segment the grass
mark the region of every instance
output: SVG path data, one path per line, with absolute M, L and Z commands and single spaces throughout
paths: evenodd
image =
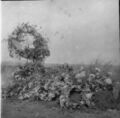
M 40 102 L 36 102 L 22 101 L 24 102 L 17 101 L 13 100 L 15 101 L 3 101 L 2 110 L 2 118 L 17 118 L 15 117 L 20 118 L 119 118 L 120 114 L 120 112 L 118 111 L 109 111 L 103 112 L 89 113 L 78 111 L 66 111 L 68 110 L 62 111 L 59 107 L 55 107 L 53 102 L 52 104 L 50 103 Z

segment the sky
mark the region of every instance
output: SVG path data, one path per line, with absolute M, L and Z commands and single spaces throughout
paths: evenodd
M 49 42 L 48 44 L 50 49 L 51 55 L 46 59 L 46 63 L 69 63 L 73 64 L 86 63 L 90 63 L 96 60 L 96 59 L 101 60 L 105 62 L 111 62 L 114 64 L 119 64 L 120 57 L 119 50 L 119 19 L 118 0 L 43 0 L 39 1 L 6 1 L 2 2 L 2 61 L 14 61 L 9 56 L 7 48 L 7 43 L 5 40 L 18 24 L 25 22 L 36 25 L 41 28 L 40 31 L 43 36 L 49 38 Z

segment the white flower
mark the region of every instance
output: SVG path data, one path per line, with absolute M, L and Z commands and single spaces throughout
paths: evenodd
M 95 70 L 96 72 L 100 73 L 101 71 L 101 69 L 96 67 Z
M 81 72 L 75 75 L 75 78 L 78 79 L 82 78 L 86 76 L 86 72 L 84 71 Z
M 95 75 L 94 74 L 90 74 L 88 80 L 90 81 L 94 79 L 95 77 Z
M 55 94 L 51 92 L 49 94 L 49 98 L 51 99 L 55 97 Z
M 106 78 L 105 81 L 106 84 L 112 84 L 112 82 L 111 78 Z
M 89 77 L 94 78 L 95 78 L 95 75 L 94 74 L 90 74 Z
M 91 99 L 91 98 L 93 94 L 94 93 L 86 93 L 85 95 L 87 99 Z

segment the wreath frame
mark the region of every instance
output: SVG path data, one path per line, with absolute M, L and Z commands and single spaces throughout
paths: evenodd
M 37 30 L 35 25 L 31 25 L 28 23 L 22 23 L 21 25 L 17 26 L 17 27 L 12 33 L 9 37 L 8 40 L 8 48 L 10 53 L 9 53 L 11 57 L 19 57 L 19 59 L 24 58 L 31 60 L 33 60 L 33 62 L 36 61 L 41 60 L 39 61 L 43 61 L 46 58 L 44 57 L 50 56 L 50 51 L 49 51 L 47 43 L 48 43 L 48 40 L 47 40 L 43 37 L 42 36 Z M 31 48 L 27 47 L 24 49 L 17 48 L 20 46 L 17 46 L 13 43 L 15 42 L 19 43 L 18 44 L 26 40 L 23 40 L 23 34 L 28 34 L 32 36 L 34 36 L 32 37 L 36 40 L 33 41 L 33 44 L 34 48 Z

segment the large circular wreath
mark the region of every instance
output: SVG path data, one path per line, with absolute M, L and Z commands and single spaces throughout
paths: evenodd
M 44 38 L 43 38 L 41 34 L 37 31 L 36 26 L 30 25 L 28 23 L 24 23 L 22 24 L 15 29 L 9 37 L 8 40 L 8 47 L 10 52 L 10 56 L 13 57 L 19 57 L 28 59 L 34 61 L 39 61 L 37 60 L 43 61 L 43 59 L 46 59 L 44 58 L 50 55 L 50 51 L 49 51 L 47 43 L 48 41 Z M 30 45 L 30 37 L 28 37 L 26 36 L 31 36 L 32 38 L 32 42 Z M 26 40 L 25 37 L 27 37 L 27 38 Z

